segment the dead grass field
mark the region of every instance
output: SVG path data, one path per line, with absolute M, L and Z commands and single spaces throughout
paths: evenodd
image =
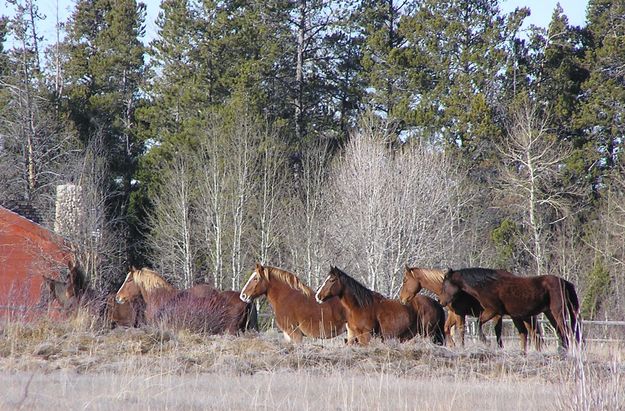
M 376 341 L 368 347 L 345 347 L 341 340 L 309 340 L 298 347 L 285 343 L 279 333 L 272 331 L 241 336 L 204 336 L 182 332 L 175 334 L 155 328 L 104 330 L 84 319 L 71 322 L 55 323 L 45 319 L 37 323 L 5 322 L 0 327 L 0 409 L 52 410 L 56 409 L 125 410 L 204 410 L 208 409 L 335 410 L 614 410 L 625 409 L 625 369 L 622 345 L 589 345 L 581 352 L 574 352 L 564 357 L 557 355 L 554 345 L 541 352 L 532 351 L 526 356 L 520 354 L 515 341 L 508 341 L 504 351 L 471 343 L 464 349 L 447 349 L 419 340 L 404 344 Z

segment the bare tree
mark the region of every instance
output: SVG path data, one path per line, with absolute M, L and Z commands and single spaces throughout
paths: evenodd
M 67 180 L 68 184 L 57 186 L 57 204 L 55 229 L 71 241 L 75 255 L 88 277 L 92 287 L 106 291 L 120 275 L 119 268 L 125 263 L 125 239 L 118 228 L 122 219 L 111 214 L 109 204 L 114 195 L 107 184 L 108 169 L 105 157 L 106 151 L 101 134 L 99 134 L 90 139 L 90 144 L 84 151 L 74 154 L 74 167 Z
M 538 106 L 526 99 L 511 111 L 511 118 L 507 137 L 498 148 L 504 161 L 501 173 L 501 191 L 506 204 L 514 209 L 527 230 L 529 239 L 524 246 L 534 261 L 536 275 L 545 274 L 547 261 L 546 244 L 549 239 L 549 226 L 567 217 L 570 212 L 570 198 L 580 193 L 576 187 L 566 183 L 563 177 L 565 172 L 564 162 L 571 153 L 571 147 L 565 143 L 558 140 L 548 129 L 548 119 L 542 115 Z
M 338 263 L 355 269 L 355 274 L 361 273 L 370 287 L 392 294 L 397 291 L 399 274 L 404 264 L 410 262 L 426 265 L 439 264 L 448 260 L 453 252 L 449 238 L 453 226 L 458 224 L 455 198 L 461 184 L 460 177 L 441 151 L 415 142 L 395 150 L 389 142 L 393 140 L 386 124 L 376 122 L 372 117 L 366 117 L 361 124 L 359 132 L 352 137 L 332 173 L 331 186 L 327 193 L 329 207 L 327 232 L 330 239 L 327 254 Z
M 148 244 L 153 253 L 155 265 L 160 271 L 181 288 L 189 288 L 194 284 L 196 275 L 195 259 L 198 247 L 195 243 L 197 236 L 197 222 L 195 202 L 195 176 L 191 166 L 188 153 L 176 152 L 171 161 L 164 164 L 160 171 L 162 182 L 156 195 L 152 198 L 153 210 L 148 219 L 149 234 L 148 239 Z
M 324 222 L 327 217 L 327 206 L 324 191 L 327 184 L 331 157 L 328 141 L 324 139 L 318 139 L 303 150 L 294 167 L 293 180 L 293 189 L 290 196 L 283 222 L 286 239 L 285 247 L 288 251 L 287 263 L 298 273 L 306 276 L 307 284 L 315 286 L 323 271 L 328 269 L 327 260 L 323 243 L 327 226 Z

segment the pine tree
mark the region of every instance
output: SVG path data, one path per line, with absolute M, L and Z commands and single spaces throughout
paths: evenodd
M 591 161 L 588 170 L 592 170 L 593 190 L 597 196 L 605 182 L 604 177 L 615 167 L 622 144 L 622 136 L 625 130 L 625 22 L 622 18 L 625 13 L 625 3 L 602 0 L 591 0 L 588 5 L 587 26 L 588 44 L 584 60 L 585 65 L 590 73 L 582 88 L 580 112 L 576 118 L 576 126 L 581 128 L 587 147 L 585 153 Z
M 143 145 L 137 136 L 136 110 L 143 104 L 140 89 L 144 72 L 144 48 L 139 39 L 144 33 L 145 5 L 134 0 L 80 0 L 67 24 L 67 36 L 62 46 L 66 87 L 65 104 L 84 144 L 95 138 L 103 138 L 107 151 L 105 155 L 110 173 L 109 180 L 110 191 L 116 193 L 109 205 L 118 216 L 126 216 L 138 156 L 143 150 Z

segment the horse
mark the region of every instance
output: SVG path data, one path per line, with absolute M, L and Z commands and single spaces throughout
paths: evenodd
M 145 303 L 140 295 L 133 299 L 120 304 L 116 300 L 116 293 L 110 293 L 106 299 L 106 316 L 107 322 L 113 329 L 119 326 L 132 328 L 139 327 L 145 323 Z
M 174 287 L 156 272 L 147 268 L 138 269 L 133 267 L 128 273 L 124 282 L 116 294 L 116 301 L 120 304 L 141 295 L 146 305 L 146 321 L 151 322 L 163 321 L 177 328 L 189 328 L 210 333 L 218 333 L 225 332 L 233 334 L 250 329 L 256 328 L 256 307 L 252 304 L 246 304 L 238 299 L 238 293 L 233 291 L 220 292 L 208 284 L 198 284 L 186 290 L 180 290 Z
M 441 269 L 433 269 L 413 267 L 406 266 L 399 298 L 403 304 L 407 304 L 424 288 L 436 294 L 440 301 L 442 291 L 442 285 L 444 277 L 446 271 Z M 478 318 L 483 309 L 479 302 L 473 297 L 465 292 L 461 292 L 452 303 L 447 305 L 449 312 L 444 328 L 446 340 L 450 346 L 455 346 L 454 341 L 451 335 L 451 329 L 455 326 L 458 333 L 461 345 L 464 346 L 465 318 L 467 314 Z M 502 317 L 498 316 L 495 319 L 495 325 L 496 339 L 499 346 L 503 346 L 501 335 L 502 329 Z M 481 324 L 478 324 L 478 335 L 481 341 L 486 343 L 487 339 L 483 332 Z
M 315 338 L 333 338 L 345 332 L 347 318 L 345 310 L 337 298 L 333 298 L 319 305 L 315 300 L 313 290 L 307 286 L 295 275 L 287 271 L 275 267 L 265 266 L 257 263 L 253 272 L 240 293 L 240 299 L 245 302 L 250 303 L 259 296 L 265 295 L 274 312 L 276 322 L 288 342 L 300 343 L 304 336 Z
M 66 315 L 75 315 L 80 306 L 95 310 L 95 315 L 106 320 L 113 328 L 118 325 L 129 327 L 135 327 L 144 322 L 144 304 L 140 296 L 130 301 L 120 304 L 115 303 L 115 293 L 111 293 L 106 296 L 102 305 L 98 294 L 89 288 L 84 280 L 84 275 L 78 267 L 70 262 L 69 281 L 57 280 L 44 275 L 40 300 L 37 306 L 42 307 L 56 301 Z
M 415 312 L 418 323 L 417 333 L 432 340 L 432 342 L 438 345 L 444 345 L 446 337 L 444 331 L 446 321 L 445 312 L 441 304 L 440 304 L 431 297 L 423 295 L 416 295 L 414 298 L 410 299 L 410 304 Z
M 552 275 L 544 275 L 532 277 L 519 277 L 511 275 L 500 276 L 496 270 L 476 268 L 470 268 L 455 271 L 450 269 L 445 273 L 441 298 L 441 304 L 447 304 L 453 301 L 461 291 L 468 293 L 477 299 L 484 309 L 479 317 L 480 325 L 498 315 L 510 315 L 521 337 L 521 349 L 526 352 L 527 336 L 523 322 L 531 321 L 533 317 L 543 312 L 558 334 L 561 349 L 565 351 L 569 345 L 569 337 L 574 331 L 576 342 L 581 342 L 581 336 L 577 324 L 579 313 L 579 301 L 573 284 L 559 277 Z M 567 312 L 571 323 L 569 328 L 566 317 Z
M 320 303 L 332 297 L 338 297 L 341 303 L 347 312 L 348 344 L 354 344 L 367 345 L 373 335 L 379 335 L 382 339 L 397 338 L 402 342 L 413 338 L 418 330 L 419 326 L 415 312 L 411 306 L 402 305 L 399 301 L 388 299 L 376 292 L 369 289 L 336 267 L 331 267 L 330 272 L 315 294 L 316 300 Z
M 62 310 L 67 314 L 71 312 L 75 305 L 75 300 L 69 290 L 68 283 L 60 280 L 58 280 L 42 275 L 43 280 L 41 290 L 40 299 L 37 305 L 39 307 L 45 307 L 55 301 L 59 304 Z

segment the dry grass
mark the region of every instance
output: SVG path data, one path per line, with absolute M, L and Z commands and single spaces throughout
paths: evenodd
M 36 323 L 10 322 L 0 325 L 0 385 L 9 388 L 0 390 L 0 409 L 175 409 L 374 409 L 491 410 L 564 409 L 587 410 L 625 408 L 625 369 L 621 364 L 622 346 L 590 346 L 583 352 L 575 352 L 564 358 L 556 354 L 555 347 L 547 347 L 543 353 L 531 352 L 525 357 L 512 347 L 502 351 L 475 345 L 453 350 L 435 346 L 421 340 L 404 344 L 375 342 L 367 347 L 345 347 L 341 340 L 308 340 L 299 347 L 283 342 L 281 334 L 272 331 L 241 336 L 206 336 L 183 332 L 174 333 L 155 328 L 106 330 L 80 316 L 76 320 L 65 322 L 40 321 Z

